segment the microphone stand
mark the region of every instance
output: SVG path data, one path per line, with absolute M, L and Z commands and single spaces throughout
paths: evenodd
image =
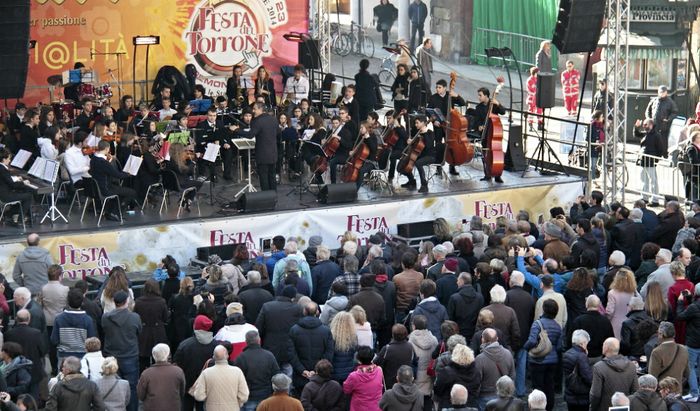
M 116 79 L 119 96 L 119 100 L 121 101 L 122 95 L 122 68 L 121 59 L 123 55 L 126 55 L 126 52 L 99 52 L 91 48 L 90 52 L 90 56 L 91 60 L 94 56 L 116 56 L 117 62 L 117 72 L 118 78 Z M 111 68 L 109 71 L 110 76 L 114 79 L 114 77 Z

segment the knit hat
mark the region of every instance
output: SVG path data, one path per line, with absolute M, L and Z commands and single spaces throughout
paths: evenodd
M 129 297 L 128 293 L 122 290 L 120 290 L 113 295 L 113 300 L 116 306 L 119 306 L 125 303 Z
M 293 298 L 296 297 L 297 292 L 296 287 L 295 287 L 291 285 L 288 285 L 283 288 L 282 292 L 282 296 L 289 298 Z
M 229 304 L 228 305 L 226 309 L 226 316 L 228 317 L 235 313 L 238 313 L 243 314 L 243 306 L 241 303 L 237 302 L 233 302 Z
M 322 243 L 322 237 L 317 235 L 314 235 L 309 238 L 308 246 L 311 247 L 317 247 L 321 245 Z
M 197 330 L 210 331 L 212 327 L 213 323 L 213 321 L 207 317 L 203 315 L 199 315 L 195 318 L 194 323 L 194 327 L 193 327 L 195 331 Z
M 561 230 L 557 225 L 553 223 L 547 222 L 544 226 L 544 232 L 551 237 L 558 239 L 560 239 L 562 235 L 562 231 Z
M 444 267 L 450 272 L 455 272 L 458 270 L 459 264 L 458 260 L 455 258 L 447 258 L 444 263 Z

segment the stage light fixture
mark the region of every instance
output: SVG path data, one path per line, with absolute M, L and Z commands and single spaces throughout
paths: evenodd
M 151 35 L 147 36 L 134 36 L 133 39 L 133 44 L 134 46 L 149 45 L 158 45 L 160 42 L 160 36 L 156 36 Z
M 290 32 L 283 35 L 283 38 L 288 41 L 299 43 L 301 43 L 305 41 L 305 39 L 309 37 L 307 33 L 294 32 Z

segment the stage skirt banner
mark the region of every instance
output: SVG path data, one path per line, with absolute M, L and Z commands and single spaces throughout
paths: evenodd
M 89 234 L 80 234 L 42 238 L 41 245 L 49 249 L 55 262 L 62 265 L 67 276 L 73 278 L 106 274 L 114 265 L 124 265 L 128 271 L 151 271 L 167 253 L 183 264 L 196 256 L 196 247 L 232 244 L 246 244 L 252 253 L 257 254 L 261 240 L 278 235 L 298 237 L 303 248 L 311 235 L 322 235 L 323 243 L 333 249 L 338 247 L 338 238 L 347 230 L 355 232 L 364 246 L 370 235 L 380 231 L 394 235 L 398 224 L 427 221 L 442 217 L 455 227 L 475 215 L 481 216 L 486 223 L 494 225 L 498 217 L 514 218 L 521 209 L 529 210 L 533 222 L 541 215 L 548 220 L 550 207 L 561 206 L 567 210 L 582 190 L 582 183 L 568 183 L 554 186 L 542 186 L 373 204 L 353 205 L 338 207 L 235 217 L 111 231 L 106 229 Z M 12 273 L 15 257 L 25 248 L 23 243 L 0 244 L 0 268 L 2 273 Z
M 30 38 L 36 41 L 35 47 L 30 50 L 30 66 L 24 102 L 32 104 L 49 100 L 47 78 L 73 68 L 74 64 L 79 62 L 92 69 L 98 84 L 111 83 L 113 93 L 117 97 L 117 78 L 123 81 L 123 94 L 140 94 L 132 89 L 133 65 L 135 60 L 137 81 L 145 78 L 146 46 L 133 47 L 133 36 L 160 36 L 160 44 L 150 46 L 148 79 L 153 80 L 161 66 L 173 66 L 183 72 L 186 64 L 194 64 L 197 70 L 197 82 L 204 85 L 210 96 L 225 95 L 226 81 L 236 63 L 244 66 L 244 78 L 255 78 L 257 68 L 263 64 L 271 73 L 280 73 L 280 66 L 297 64 L 298 56 L 297 43 L 289 42 L 281 36 L 287 32 L 308 32 L 308 0 L 31 0 Z M 280 91 L 281 77 L 276 74 L 276 89 Z M 62 92 L 58 91 L 54 95 L 55 100 Z

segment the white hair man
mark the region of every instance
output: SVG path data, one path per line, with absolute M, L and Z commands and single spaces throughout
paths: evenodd
M 585 330 L 589 335 L 590 339 L 587 345 L 587 355 L 593 364 L 602 357 L 602 349 L 604 341 L 608 338 L 614 337 L 614 331 L 610 320 L 604 315 L 600 313 L 599 308 L 601 303 L 599 298 L 594 294 L 590 294 L 585 301 L 585 306 L 587 311 L 577 317 L 571 324 L 571 328 L 575 330 Z
M 273 376 L 271 381 L 272 383 L 273 395 L 261 402 L 255 410 L 260 411 L 294 410 L 303 410 L 303 407 L 300 401 L 290 396 L 289 391 L 292 381 L 287 375 L 280 373 Z
M 532 325 L 535 305 L 535 300 L 529 292 L 524 290 L 525 277 L 523 273 L 519 271 L 513 271 L 510 276 L 509 280 L 510 288 L 506 294 L 506 300 L 505 304 L 514 310 L 515 312 L 521 334 L 526 334 Z M 525 382 L 528 357 L 526 350 L 522 349 L 522 344 L 509 347 L 515 352 L 516 368 L 515 383 L 516 393 L 518 397 L 524 397 L 527 391 Z
M 510 347 L 520 347 L 521 343 L 521 332 L 516 314 L 512 308 L 505 304 L 506 298 L 506 290 L 500 285 L 496 285 L 491 288 L 489 294 L 492 302 L 481 310 L 488 309 L 494 314 L 494 322 L 491 326 L 502 332 L 502 339 L 501 343 L 505 346 Z
M 31 315 L 29 323 L 29 326 L 38 330 L 43 333 L 46 333 L 47 327 L 45 316 L 43 310 L 39 304 L 31 298 L 31 291 L 25 287 L 16 288 L 13 295 L 16 309 L 26 309 Z
M 75 409 L 78 403 L 83 404 L 89 409 L 105 409 L 105 405 L 103 400 L 103 396 L 100 392 L 96 383 L 86 378 L 80 371 L 81 367 L 80 360 L 72 355 L 64 359 L 61 367 L 61 371 L 64 376 L 50 391 L 49 397 L 45 409 L 50 410 L 62 410 Z
M 657 391 L 658 381 L 654 375 L 646 374 L 639 377 L 638 381 L 639 385 L 639 390 L 629 397 L 630 407 L 631 410 L 660 410 L 665 409 L 666 404 Z
M 635 364 L 625 357 L 619 354 L 620 342 L 614 338 L 608 338 L 603 345 L 603 354 L 605 359 L 596 363 L 593 367 L 593 372 L 592 385 L 590 391 L 590 411 L 606 411 L 610 405 L 612 396 L 616 392 L 621 392 L 627 395 L 634 393 L 638 388 L 638 383 Z
M 441 275 L 444 262 L 448 253 L 446 248 L 443 244 L 438 244 L 433 247 L 432 253 L 436 263 L 430 266 L 427 270 L 427 278 L 432 280 L 437 281 Z
M 30 233 L 26 239 L 27 246 L 16 258 L 12 276 L 15 283 L 22 287 L 27 287 L 34 296 L 38 295 L 41 291 L 43 286 L 48 283 L 47 273 L 49 266 L 53 264 L 52 258 L 48 250 L 39 246 L 40 238 L 38 234 L 34 233 Z
M 467 404 L 468 398 L 468 390 L 463 385 L 459 384 L 455 384 L 451 389 L 450 393 L 450 397 L 451 405 L 458 407 L 452 409 L 460 409 L 464 407 L 461 407 Z
M 535 389 L 529 394 L 528 399 L 528 404 L 531 411 L 545 411 L 547 406 L 547 400 L 546 395 L 542 391 Z
M 630 405 L 630 401 L 628 397 L 624 394 L 621 392 L 615 392 L 611 398 L 611 406 L 615 407 L 620 406 L 628 406 Z
M 288 241 L 283 249 L 286 257 L 276 262 L 274 269 L 272 280 L 272 285 L 275 290 L 283 279 L 286 269 L 287 261 L 292 260 L 296 261 L 298 265 L 299 277 L 306 281 L 312 293 L 313 291 L 313 287 L 310 267 L 304 258 L 303 253 L 300 253 L 298 249 L 298 245 L 296 241 Z
M 167 344 L 160 343 L 154 346 L 152 350 L 152 356 L 155 363 L 148 368 L 142 373 L 137 386 L 137 392 L 139 400 L 143 402 L 144 409 L 156 409 L 177 410 L 181 408 L 181 400 L 184 396 L 186 392 L 184 387 L 186 386 L 184 373 L 181 368 L 169 363 L 170 349 Z
M 672 260 L 672 254 L 670 250 L 662 248 L 657 253 L 655 257 L 655 262 L 657 266 L 657 269 L 649 275 L 646 282 L 642 287 L 640 291 L 642 297 L 646 298 L 647 286 L 652 282 L 656 282 L 660 284 L 662 289 L 662 295 L 666 296 L 668 293 L 668 289 L 674 284 L 675 280 L 674 280 L 670 270 L 670 264 Z
M 249 390 L 243 372 L 237 367 L 228 364 L 228 352 L 225 347 L 221 345 L 217 345 L 214 350 L 214 355 L 215 365 L 202 371 L 196 383 L 193 397 L 198 401 L 204 401 L 207 410 L 222 411 L 227 409 L 231 409 L 231 404 L 237 404 L 239 409 L 247 400 L 249 395 Z

